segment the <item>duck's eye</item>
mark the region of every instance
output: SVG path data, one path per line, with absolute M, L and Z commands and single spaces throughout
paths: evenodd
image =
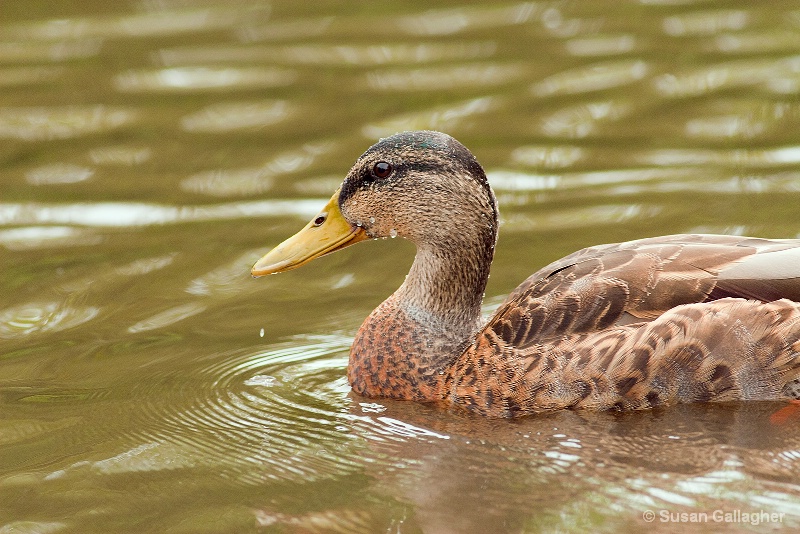
M 316 217 L 313 223 L 313 226 L 317 227 L 321 226 L 326 220 L 328 214 L 324 213 Z
M 385 162 L 379 162 L 374 165 L 373 169 L 373 173 L 376 178 L 382 179 L 388 177 L 392 173 L 393 169 L 392 164 Z

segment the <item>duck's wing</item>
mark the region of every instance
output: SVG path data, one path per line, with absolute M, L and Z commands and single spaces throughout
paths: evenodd
M 508 345 L 520 347 L 554 337 L 602 330 L 611 326 L 651 320 L 680 304 L 699 303 L 726 297 L 738 297 L 768 302 L 782 298 L 800 301 L 800 240 L 773 240 L 732 236 L 700 235 L 675 235 L 588 248 L 550 264 L 530 277 L 514 290 L 489 320 L 484 331 L 491 330 Z

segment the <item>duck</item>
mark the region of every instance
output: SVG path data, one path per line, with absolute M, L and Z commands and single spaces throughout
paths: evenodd
M 331 199 L 305 227 L 260 258 L 250 270 L 254 277 L 287 271 L 365 240 L 400 236 L 416 244 L 415 259 L 402 285 L 367 317 L 353 338 L 346 375 L 353 391 L 362 397 L 437 403 L 490 417 L 511 418 L 564 409 L 641 410 L 680 403 L 755 400 L 790 400 L 800 398 L 800 239 L 771 239 L 723 235 L 690 234 L 655 237 L 585 248 L 539 269 L 514 290 L 484 323 L 481 307 L 498 236 L 498 203 L 481 165 L 467 148 L 448 134 L 432 131 L 410 131 L 381 139 L 358 158 Z

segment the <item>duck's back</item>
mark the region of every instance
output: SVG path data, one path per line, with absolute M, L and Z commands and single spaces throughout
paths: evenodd
M 676 235 L 584 249 L 544 268 L 527 279 L 503 303 L 458 362 L 449 381 L 450 401 L 490 415 L 516 415 L 568 407 L 640 409 L 676 402 L 794 397 L 800 369 L 800 303 L 800 240 L 771 240 L 728 236 Z

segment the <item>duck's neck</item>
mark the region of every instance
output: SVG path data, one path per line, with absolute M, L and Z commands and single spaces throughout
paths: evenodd
M 445 395 L 443 384 L 454 361 L 473 340 L 481 324 L 481 304 L 488 276 L 496 239 L 496 221 L 487 224 L 484 218 L 482 224 L 476 224 L 471 230 L 449 239 L 446 245 L 419 244 L 414 262 L 405 281 L 398 290 L 370 314 L 357 333 L 350 355 L 348 378 L 354 390 L 363 396 L 416 400 L 436 400 Z

